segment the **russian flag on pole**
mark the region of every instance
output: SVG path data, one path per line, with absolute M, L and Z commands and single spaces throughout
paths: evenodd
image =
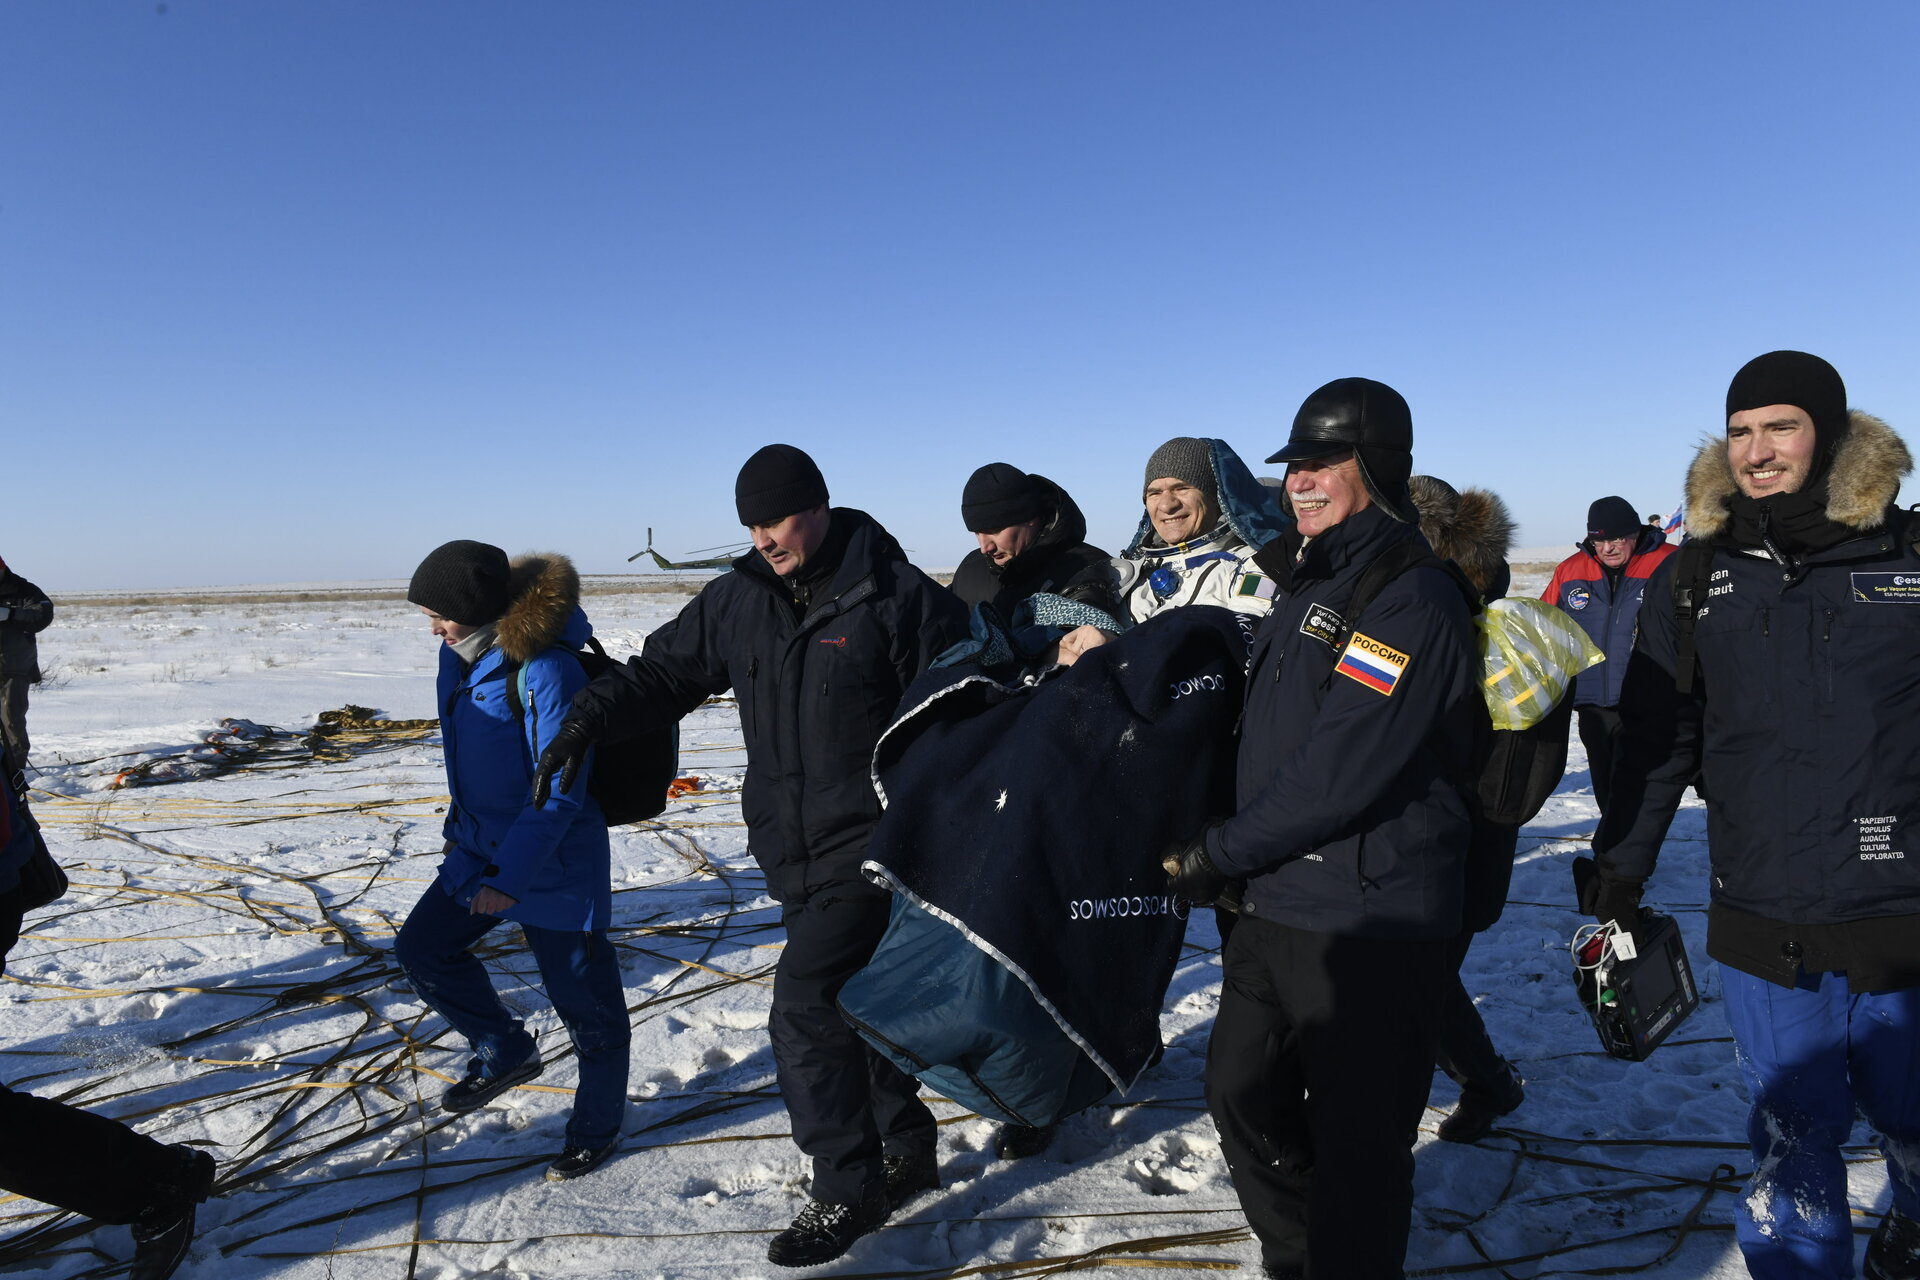
M 1664 535 L 1670 535 L 1683 526 L 1684 522 L 1685 505 L 1684 501 L 1677 507 L 1664 524 L 1663 531 Z
M 1343 651 L 1336 665 L 1336 671 L 1385 696 L 1391 696 L 1410 661 L 1409 656 L 1363 634 L 1355 633 Z

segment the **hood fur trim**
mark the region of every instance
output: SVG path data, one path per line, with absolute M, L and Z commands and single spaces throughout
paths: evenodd
M 512 561 L 509 588 L 512 602 L 498 623 L 498 645 L 509 659 L 522 663 L 558 643 L 580 599 L 579 575 L 569 559 L 556 553 L 535 552 L 518 557 Z
M 1913 458 L 1901 438 L 1882 419 L 1854 409 L 1849 416 L 1849 430 L 1829 470 L 1827 518 L 1840 525 L 1863 533 L 1882 527 L 1887 507 L 1896 500 L 1902 478 L 1913 470 Z M 1739 492 L 1726 457 L 1725 435 L 1704 437 L 1689 468 L 1686 484 L 1686 530 L 1690 537 L 1711 538 L 1723 533 L 1728 522 L 1727 500 Z
M 1455 562 L 1483 597 L 1501 576 L 1515 532 L 1515 524 L 1504 502 L 1490 491 L 1476 487 L 1456 492 L 1451 486 L 1430 476 L 1416 475 L 1410 478 L 1408 488 L 1420 517 L 1420 528 L 1437 555 Z

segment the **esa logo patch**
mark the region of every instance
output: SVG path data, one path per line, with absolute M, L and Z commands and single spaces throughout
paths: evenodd
M 1310 607 L 1299 628 L 1301 633 L 1317 639 L 1331 647 L 1335 645 L 1338 637 L 1345 629 L 1344 619 L 1336 612 L 1322 604 L 1316 604 Z
M 1564 594 L 1564 608 L 1573 611 L 1581 611 L 1588 607 L 1591 598 L 1589 589 L 1584 585 L 1576 584 L 1568 587 Z

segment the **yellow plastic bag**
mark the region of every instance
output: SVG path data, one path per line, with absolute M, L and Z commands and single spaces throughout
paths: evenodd
M 1524 730 L 1539 722 L 1560 700 L 1579 673 L 1606 659 L 1584 631 L 1560 610 L 1536 599 L 1501 599 L 1491 602 L 1476 619 L 1483 666 L 1483 692 L 1495 730 Z

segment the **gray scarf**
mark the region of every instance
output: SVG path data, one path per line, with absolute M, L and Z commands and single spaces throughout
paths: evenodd
M 497 637 L 497 623 L 489 623 L 475 630 L 464 639 L 450 646 L 466 667 L 470 668 L 484 653 L 494 645 Z

